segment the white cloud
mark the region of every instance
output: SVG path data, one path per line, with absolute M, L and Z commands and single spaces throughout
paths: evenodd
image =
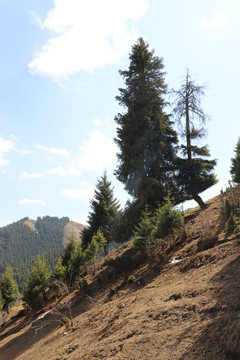
M 19 177 L 19 179 L 31 179 L 42 178 L 44 175 L 41 173 L 33 173 L 31 174 L 27 172 L 22 172 Z
M 196 28 L 202 30 L 213 31 L 211 30 L 219 29 L 225 27 L 227 23 L 226 19 L 224 15 L 219 13 L 217 13 L 212 16 L 213 17 L 202 17 L 200 21 L 197 25 Z
M 232 9 L 240 7 L 240 3 L 239 0 L 224 0 L 223 3 L 223 7 L 226 9 Z
M 78 189 L 66 189 L 61 191 L 62 196 L 69 199 L 78 200 L 83 200 L 87 202 L 88 202 L 91 197 L 93 196 L 94 190 L 93 186 L 90 183 L 83 181 Z
M 43 28 L 43 26 L 41 18 L 36 12 L 29 10 L 28 12 L 32 23 L 35 25 L 36 25 L 41 28 Z
M 17 202 L 19 205 L 24 205 L 28 204 L 39 205 L 44 206 L 46 204 L 45 201 L 37 199 L 29 199 L 25 198 L 20 200 Z
M 69 168 L 64 168 L 60 166 L 59 167 L 51 169 L 47 171 L 46 172 L 46 173 L 51 175 L 66 176 L 80 176 L 81 174 L 81 173 L 76 167 L 72 166 L 68 167 Z
M 12 150 L 15 150 L 15 145 L 13 141 L 2 139 L 4 138 L 0 138 L 0 168 L 10 163 L 9 162 L 5 157 L 4 158 L 5 154 L 6 153 Z
M 104 66 L 118 62 L 121 57 L 129 48 L 138 36 L 137 31 L 129 21 L 138 21 L 146 12 L 149 6 L 148 0 L 74 0 L 55 0 L 53 8 L 48 13 L 46 18 L 42 23 L 35 15 L 35 19 L 41 28 L 50 30 L 55 33 L 34 57 L 32 61 L 28 65 L 31 72 L 51 77 L 55 79 L 66 78 L 82 70 L 92 72 L 93 70 L 103 68 Z
M 24 155 L 30 154 L 30 151 L 26 149 L 22 149 L 24 150 L 20 150 L 20 153 Z
M 93 123 L 94 126 L 97 127 L 101 127 L 102 125 L 101 121 L 97 118 L 94 118 Z
M 70 157 L 70 153 L 65 149 L 61 148 L 47 147 L 41 146 L 43 145 L 38 144 L 36 147 L 37 149 L 45 152 L 52 155 L 60 155 L 64 157 Z
M 101 130 L 95 130 L 89 133 L 90 138 L 89 141 L 85 140 L 82 146 L 80 146 L 80 156 L 78 160 L 78 163 L 81 170 L 88 170 L 98 172 L 104 171 L 105 165 L 111 164 L 109 163 L 115 164 L 116 162 L 117 145 L 114 142 L 112 138 L 106 136 Z

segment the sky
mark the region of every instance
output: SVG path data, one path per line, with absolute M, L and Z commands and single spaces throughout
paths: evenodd
M 115 99 L 124 83 L 118 71 L 128 69 L 130 48 L 140 36 L 146 40 L 157 56 L 163 58 L 166 73 L 165 81 L 169 89 L 179 89 L 188 67 L 197 84 L 207 86 L 201 107 L 211 117 L 206 126 L 208 135 L 201 141 L 201 145 L 208 144 L 212 159 L 217 159 L 216 174 L 219 182 L 202 194 L 204 201 L 217 195 L 226 187 L 231 178 L 230 173 L 231 160 L 240 134 L 239 98 L 240 69 L 240 0 L 100 0 L 0 0 L 0 176 L 1 180 L 0 195 L 0 227 L 26 217 L 35 219 L 39 216 L 68 216 L 71 220 L 86 224 L 90 207 L 89 201 L 93 196 L 97 182 L 105 171 L 114 188 L 114 195 L 123 207 L 129 196 L 113 174 L 117 164 L 116 154 L 118 149 L 113 139 L 116 135 L 116 124 L 113 118 L 123 110 Z

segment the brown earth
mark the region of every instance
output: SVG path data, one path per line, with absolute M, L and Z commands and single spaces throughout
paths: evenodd
M 64 248 L 69 241 L 69 239 L 73 233 L 77 241 L 80 239 L 82 230 L 83 230 L 85 226 L 79 223 L 73 221 L 69 221 L 64 227 L 64 229 L 63 242 Z M 24 224 L 28 226 L 34 231 L 36 231 L 35 225 L 36 221 L 34 220 L 29 219 L 25 221 L 24 220 Z
M 0 360 L 90 360 L 94 359 L 115 360 L 155 359 L 168 360 L 240 360 L 240 245 L 239 234 L 228 236 L 221 230 L 219 217 L 220 199 L 217 197 L 208 202 L 208 208 L 201 212 L 198 207 L 186 213 L 186 236 L 166 250 L 165 261 L 162 265 L 149 265 L 139 253 L 135 253 L 128 244 L 111 253 L 108 257 L 124 254 L 132 258 L 132 263 L 128 266 L 127 275 L 132 274 L 136 277 L 136 282 L 132 284 L 126 283 L 126 275 L 116 276 L 113 267 L 107 267 L 100 263 L 91 268 L 87 276 L 89 284 L 90 295 L 84 295 L 82 290 L 75 290 L 68 299 L 63 297 L 58 304 L 52 304 L 52 308 L 46 308 L 43 313 L 23 315 L 20 308 L 13 309 L 10 316 L 0 330 Z M 57 311 L 64 312 L 64 303 L 70 300 L 73 317 L 73 328 L 67 328 L 59 324 Z
M 72 221 L 69 221 L 66 226 L 65 224 L 64 231 L 64 235 L 63 240 L 64 248 L 69 241 L 69 239 L 73 233 L 77 241 L 80 239 L 82 230 L 83 230 L 85 226 L 79 223 Z
M 26 225 L 30 227 L 32 229 L 30 230 L 36 231 L 35 225 L 36 221 L 35 220 L 27 219 L 29 220 L 25 220 L 24 223 Z

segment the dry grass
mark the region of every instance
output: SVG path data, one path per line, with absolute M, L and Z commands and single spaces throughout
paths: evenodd
M 54 314 L 48 313 L 46 320 L 50 323 L 33 337 L 34 330 L 31 323 L 32 318 L 20 318 L 8 323 L 0 332 L 0 360 L 92 360 L 96 359 L 111 360 L 136 359 L 147 360 L 151 359 L 172 360 L 229 360 L 240 359 L 239 337 L 240 333 L 240 288 L 239 283 L 240 271 L 239 240 L 237 235 L 227 237 L 217 228 L 220 204 L 219 197 L 210 201 L 207 210 L 192 209 L 186 216 L 196 215 L 188 222 L 189 232 L 194 232 L 194 237 L 188 237 L 168 253 L 165 264 L 154 267 L 142 262 L 127 270 L 137 278 L 133 284 L 128 284 L 122 275 L 117 276 L 109 267 L 98 265 L 96 271 L 89 271 L 87 278 L 92 294 L 89 298 L 77 289 L 71 296 L 71 303 L 74 322 L 74 328 L 67 331 L 54 322 Z M 109 257 L 125 255 L 135 257 L 130 244 L 109 255 Z M 212 232 L 216 232 L 217 239 L 213 246 L 201 249 L 199 245 L 203 239 L 209 239 Z M 112 287 L 115 290 L 109 301 L 108 293 Z M 178 258 L 179 262 L 171 263 L 172 258 Z M 102 283 L 98 283 L 98 276 L 102 277 Z M 58 306 L 63 306 L 63 298 Z
M 65 224 L 64 230 L 64 234 L 63 241 L 64 247 L 66 246 L 69 241 L 70 238 L 73 233 L 77 241 L 81 238 L 81 233 L 85 226 L 79 223 L 71 221 L 70 220 L 66 226 Z

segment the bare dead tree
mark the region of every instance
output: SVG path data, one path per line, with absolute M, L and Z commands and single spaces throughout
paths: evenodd
M 175 106 L 173 110 L 175 114 L 177 122 L 181 131 L 181 135 L 186 141 L 186 145 L 182 145 L 182 153 L 187 156 L 187 161 L 181 163 L 185 165 L 185 181 L 190 183 L 186 187 L 186 192 L 190 192 L 193 198 L 203 210 L 206 206 L 199 194 L 201 192 L 205 190 L 216 182 L 215 176 L 210 173 L 217 162 L 214 160 L 202 160 L 199 156 L 209 156 L 209 152 L 206 146 L 198 147 L 193 145 L 192 141 L 202 138 L 205 134 L 203 126 L 210 117 L 203 112 L 201 105 L 201 96 L 204 96 L 205 85 L 197 85 L 192 79 L 187 68 L 185 79 L 178 91 L 172 90 L 171 93 L 175 98 L 174 104 Z M 186 177 L 186 172 L 188 173 Z

